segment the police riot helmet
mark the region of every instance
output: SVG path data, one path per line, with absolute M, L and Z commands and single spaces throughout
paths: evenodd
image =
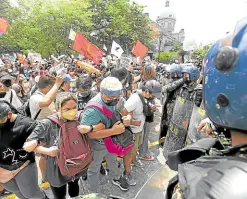
M 204 70 L 204 93 L 205 107 L 207 111 L 207 114 L 214 123 L 229 129 L 236 129 L 242 131 L 247 131 L 247 90 L 245 86 L 247 81 L 247 69 L 246 65 L 247 61 L 247 17 L 237 23 L 234 33 L 226 38 L 218 41 L 210 48 L 204 60 L 203 66 Z
M 175 64 L 175 63 L 171 65 L 171 75 L 176 78 L 180 78 L 182 75 L 182 68 L 179 64 Z
M 188 73 L 190 76 L 189 77 L 191 81 L 195 81 L 199 78 L 200 72 L 198 68 L 196 67 L 191 63 L 187 64 L 183 64 L 182 67 L 182 73 Z

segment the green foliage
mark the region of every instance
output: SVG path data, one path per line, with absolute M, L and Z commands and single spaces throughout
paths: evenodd
M 113 40 L 119 43 L 125 50 L 130 51 L 134 43 L 138 39 L 147 46 L 151 45 L 151 42 L 153 38 L 151 29 L 148 25 L 150 21 L 145 15 L 143 9 L 145 8 L 135 3 L 130 3 L 130 0 L 109 0 L 105 2 L 101 0 L 90 0 L 91 7 L 93 14 L 92 18 L 92 22 L 94 26 L 94 30 L 97 30 L 97 35 L 94 42 L 101 46 L 106 45 L 109 51 L 111 49 L 111 45 Z
M 105 1 L 99 0 L 18 0 L 19 7 L 10 7 L 7 0 L 3 0 L 4 4 L 0 4 L 0 12 L 10 23 L 7 34 L 0 37 L 0 48 L 18 48 L 25 53 L 31 50 L 41 53 L 45 57 L 55 54 L 69 54 L 72 52 L 71 48 L 72 42 L 68 39 L 70 28 L 77 32 L 80 32 L 93 41 L 97 46 L 102 48 L 104 44 L 108 45 L 109 50 L 113 40 L 118 40 L 124 48 L 130 50 L 137 39 L 141 40 L 146 45 L 150 44 L 152 39 L 151 31 L 148 27 L 149 19 L 145 17 L 142 6 L 132 3 L 128 0 L 109 0 Z M 93 39 L 88 36 L 93 32 L 97 32 L 97 37 Z
M 172 50 L 171 48 L 170 52 L 174 52 L 181 53 L 179 52 L 183 51 L 182 45 L 180 43 L 176 42 L 174 42 L 173 45 Z
M 67 53 L 67 50 L 71 51 L 69 46 L 71 43 L 68 39 L 69 31 L 71 27 L 75 27 L 75 30 L 84 30 L 85 27 L 90 26 L 90 12 L 85 12 L 87 5 L 87 0 L 77 1 L 76 0 L 68 1 L 58 0 L 60 1 L 44 0 L 38 0 L 34 1 L 24 0 L 20 0 L 19 3 L 19 9 L 21 13 L 21 16 L 15 18 L 9 27 L 7 34 L 2 38 L 0 38 L 4 42 L 9 44 L 18 46 L 23 52 L 27 52 L 29 50 L 33 50 L 40 53 L 46 57 L 52 54 L 60 54 Z
M 155 54 L 155 58 L 158 59 L 159 57 L 159 61 L 164 62 L 172 62 L 174 58 L 177 58 L 178 57 L 178 53 L 176 52 L 160 52 L 160 56 L 159 53 Z
M 201 63 L 206 55 L 208 51 L 211 46 L 212 45 L 207 45 L 203 47 L 198 49 L 194 50 L 192 54 L 192 59 L 193 59 Z
M 178 55 L 182 57 L 182 63 L 184 63 L 184 56 L 189 54 L 188 53 L 188 52 L 183 50 L 183 48 L 181 44 L 176 42 L 176 43 L 173 44 L 173 48 L 169 51 L 171 52 L 175 52 L 179 54 Z

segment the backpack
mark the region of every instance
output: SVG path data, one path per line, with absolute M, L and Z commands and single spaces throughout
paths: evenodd
M 47 117 L 49 119 L 60 126 L 59 139 L 58 145 L 59 149 L 59 155 L 57 158 L 57 163 L 60 171 L 63 176 L 69 176 L 74 177 L 75 175 L 80 173 L 84 171 L 88 168 L 92 161 L 92 155 L 90 145 L 87 136 L 80 133 L 77 128 L 80 124 L 81 125 L 79 121 L 75 120 L 76 121 L 65 122 L 59 119 L 57 114 L 54 114 Z M 78 119 L 80 117 L 81 113 L 81 111 L 78 115 Z
M 125 132 L 119 135 L 115 135 L 105 138 L 104 139 L 104 143 L 106 148 L 108 152 L 112 154 L 116 154 L 117 156 L 122 157 L 128 153 L 132 148 L 134 144 L 133 140 L 134 140 L 132 131 L 131 130 L 129 127 L 125 127 Z M 111 126 L 113 126 L 117 121 L 121 121 L 122 116 L 121 115 L 118 111 L 114 113 L 110 110 L 97 102 L 90 102 L 86 105 L 85 109 L 90 107 L 94 107 L 96 108 L 105 115 L 111 120 Z
M 29 104 L 29 100 L 23 104 L 19 109 L 18 107 L 18 113 L 19 113 L 24 116 L 31 118 L 31 113 Z M 36 114 L 34 118 L 35 121 L 38 117 L 42 109 L 40 109 Z
M 31 118 L 30 103 L 30 99 L 28 101 L 23 104 L 19 109 L 18 107 L 18 113 L 19 113 L 24 116 Z M 36 114 L 34 118 L 32 119 L 36 120 L 41 112 L 42 110 L 41 108 Z M 34 93 L 33 95 L 35 95 Z M 31 94 L 30 98 L 31 96 L 32 96 Z
M 143 105 L 143 114 L 147 117 L 148 116 L 152 116 L 153 114 L 153 112 L 150 106 L 146 101 L 145 103 L 144 97 L 138 92 L 136 92 L 141 100 Z

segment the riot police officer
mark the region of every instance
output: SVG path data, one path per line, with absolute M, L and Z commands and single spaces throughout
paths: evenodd
M 182 70 L 181 66 L 176 64 L 172 64 L 172 65 L 166 67 L 166 76 L 163 78 L 166 78 L 163 83 L 162 90 L 162 115 L 161 120 L 160 135 L 160 139 L 166 136 L 169 124 L 172 117 L 172 115 L 177 95 L 181 87 L 184 83 L 184 79 L 182 77 Z
M 185 64 L 187 65 L 182 65 L 182 72 L 185 79 L 185 82 L 181 89 L 180 89 L 175 101 L 175 106 L 173 110 L 172 117 L 169 123 L 169 127 L 167 135 L 165 140 L 164 147 L 164 155 L 167 159 L 168 153 L 172 151 L 178 150 L 184 147 L 190 120 L 192 112 L 195 99 L 196 99 L 198 99 L 198 95 L 196 98 L 193 96 L 197 96 L 197 91 L 196 87 L 197 85 L 196 80 L 198 79 L 199 75 L 198 69 L 192 64 Z M 197 103 L 201 103 L 201 99 L 200 102 Z
M 208 138 L 202 139 L 195 143 L 179 151 L 169 154 L 168 163 L 171 169 L 177 170 L 179 174 L 171 180 L 167 192 L 166 198 L 171 198 L 175 199 L 179 198 L 192 199 L 198 198 L 202 199 L 206 198 L 223 199 L 244 199 L 247 195 L 247 191 L 245 184 L 247 177 L 247 119 L 247 107 L 246 88 L 242 85 L 246 85 L 247 79 L 247 69 L 246 65 L 247 59 L 247 17 L 238 23 L 234 33 L 231 37 L 216 42 L 211 48 L 205 58 L 204 69 L 204 93 L 205 107 L 208 116 L 213 123 L 231 130 L 232 142 L 232 147 L 227 149 L 221 146 L 217 140 L 213 138 Z M 208 123 L 205 122 L 200 125 L 200 129 Z M 210 132 L 209 126 L 204 127 Z

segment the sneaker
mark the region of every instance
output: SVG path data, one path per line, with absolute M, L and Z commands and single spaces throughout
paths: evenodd
M 5 189 L 2 191 L 0 191 L 0 196 L 4 196 L 12 194 L 12 193 L 8 191 Z
M 144 167 L 143 163 L 139 160 L 137 160 L 137 161 L 131 164 L 131 165 L 136 167 L 143 168 Z
M 143 156 L 145 157 L 141 157 L 139 158 L 145 161 L 153 161 L 154 159 L 154 157 L 152 156 Z
M 85 181 L 87 180 L 87 172 L 85 172 L 82 176 L 82 180 Z
M 130 186 L 135 186 L 137 184 L 136 180 L 132 177 L 131 173 L 127 174 L 124 174 L 124 178 L 125 177 L 127 181 Z
M 102 166 L 104 165 L 101 165 L 100 172 L 102 175 L 106 175 L 106 172 L 104 167 Z
M 122 176 L 117 180 L 113 179 L 112 182 L 113 184 L 117 186 L 123 191 L 128 191 L 129 189 L 129 185 L 126 178 Z

